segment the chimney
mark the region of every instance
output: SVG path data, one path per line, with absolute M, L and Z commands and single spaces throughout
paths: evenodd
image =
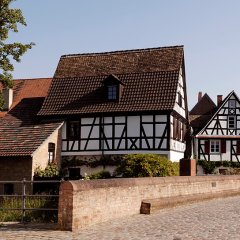
M 11 106 L 13 101 L 13 90 L 10 88 L 5 88 L 2 90 L 2 94 L 4 101 L 3 110 L 5 110 L 5 111 L 10 109 Z
M 217 95 L 217 106 L 221 106 L 220 105 L 222 102 L 222 95 Z
M 201 100 L 202 96 L 202 92 L 200 91 L 198 94 L 198 102 Z

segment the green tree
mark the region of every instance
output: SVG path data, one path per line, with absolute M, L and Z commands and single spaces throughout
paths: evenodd
M 8 43 L 7 41 L 9 37 L 9 33 L 10 31 L 14 32 L 18 32 L 18 24 L 26 26 L 26 22 L 20 9 L 14 9 L 9 7 L 15 0 L 0 0 L 0 83 L 4 86 L 2 87 L 7 87 L 12 88 L 13 84 L 11 72 L 15 69 L 11 61 L 12 60 L 19 62 L 22 55 L 29 49 L 31 49 L 34 43 L 24 44 L 18 42 Z M 3 107 L 3 101 L 2 96 L 0 93 L 0 109 Z

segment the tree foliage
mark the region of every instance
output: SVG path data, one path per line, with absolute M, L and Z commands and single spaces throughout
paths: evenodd
M 34 44 L 35 43 L 23 44 L 19 42 L 8 43 L 9 36 L 9 32 L 18 32 L 18 23 L 26 27 L 26 22 L 21 10 L 17 9 L 10 8 L 10 5 L 16 0 L 0 0 L 0 83 L 4 86 L 2 87 L 7 87 L 11 88 L 13 85 L 12 77 L 11 73 L 14 69 L 14 67 L 10 60 L 13 60 L 19 63 L 22 55 L 29 49 L 31 49 Z M 2 101 L 0 96 L 0 110 L 2 106 Z
M 179 175 L 179 165 L 178 163 L 174 163 L 169 160 L 165 157 L 154 154 L 129 154 L 124 157 L 123 160 L 120 165 L 116 170 L 115 173 L 116 175 L 120 175 L 123 177 L 155 177 L 174 176 Z

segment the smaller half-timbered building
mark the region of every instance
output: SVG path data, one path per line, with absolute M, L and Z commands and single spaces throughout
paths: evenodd
M 188 123 L 188 114 L 183 46 L 156 48 L 99 53 L 65 55 L 61 57 L 48 94 L 38 115 L 41 118 L 47 120 L 58 119 L 65 120 L 62 129 L 62 157 L 70 159 L 89 159 L 93 157 L 110 156 L 118 156 L 131 153 L 154 153 L 164 155 L 173 161 L 178 161 L 183 158 L 186 147 L 185 134 Z
M 196 133 L 195 140 L 196 146 L 195 151 L 198 159 L 204 160 L 217 161 L 229 161 L 240 162 L 240 101 L 236 93 L 232 90 L 224 100 L 222 100 L 222 96 L 218 95 L 217 99 L 218 105 L 215 110 L 211 117 L 197 134 Z M 214 108 L 211 109 L 214 110 Z

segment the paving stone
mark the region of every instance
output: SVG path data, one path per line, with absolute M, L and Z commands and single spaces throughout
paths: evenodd
M 224 240 L 228 239 L 235 240 L 240 240 L 240 196 L 213 200 L 205 202 L 191 204 L 168 209 L 164 209 L 152 215 L 137 215 L 113 220 L 109 222 L 94 225 L 90 228 L 77 232 L 60 231 L 56 229 L 56 225 L 52 224 L 45 225 L 39 224 L 28 224 L 24 225 L 20 224 L 0 224 L 0 240 L 33 240 L 48 240 L 53 239 L 60 240 L 64 239 L 73 240 L 144 240 L 218 240 Z

